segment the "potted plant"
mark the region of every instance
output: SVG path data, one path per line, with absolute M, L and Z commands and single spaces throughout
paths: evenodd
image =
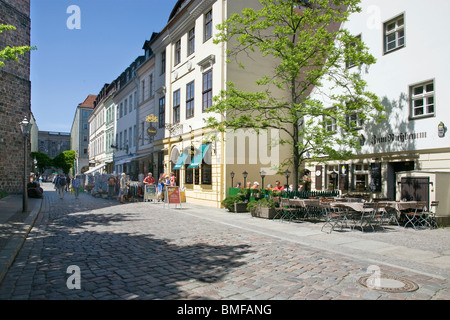
M 267 197 L 257 201 L 253 201 L 247 204 L 247 210 L 250 211 L 253 217 L 265 218 L 266 219 L 271 219 L 276 215 L 275 204 L 275 203 L 272 198 Z
M 222 205 L 230 211 L 233 212 L 246 212 L 247 206 L 247 202 L 244 194 L 239 193 L 239 194 L 231 196 L 226 197 L 222 202 Z
M 357 182 L 359 183 L 356 183 L 356 190 L 359 191 L 364 191 L 365 187 L 365 184 L 361 182 Z

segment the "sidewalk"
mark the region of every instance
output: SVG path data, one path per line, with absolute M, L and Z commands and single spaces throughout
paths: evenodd
M 193 216 L 216 223 L 227 225 L 248 232 L 262 234 L 313 249 L 317 249 L 367 261 L 368 265 L 382 265 L 397 267 L 444 280 L 450 278 L 450 228 L 427 230 L 417 230 L 394 226 L 385 232 L 367 232 L 344 230 L 328 234 L 321 231 L 323 222 L 287 222 L 275 221 L 251 217 L 250 213 L 231 213 L 224 209 L 211 208 L 191 203 L 182 203 L 182 209 L 170 209 L 182 211 L 184 214 Z M 22 213 L 22 195 L 12 195 L 0 200 L 0 284 L 15 259 L 38 216 L 44 199 L 29 199 L 29 214 Z M 147 203 L 140 206 L 150 206 L 153 204 Z M 162 204 L 156 205 L 162 208 Z
M 22 195 L 10 195 L 0 200 L 0 284 L 21 248 L 28 234 L 32 228 L 39 214 L 43 200 L 43 199 L 28 198 L 28 213 L 22 213 L 23 204 Z

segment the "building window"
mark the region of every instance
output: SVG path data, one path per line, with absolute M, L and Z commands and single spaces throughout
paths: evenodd
M 194 116 L 194 81 L 191 82 L 186 85 L 186 119 L 191 118 Z
M 158 120 L 159 124 L 159 128 L 163 128 L 165 125 L 165 97 L 161 97 L 159 101 L 159 118 Z
M 404 16 L 402 15 L 384 24 L 384 53 L 388 53 L 394 50 L 401 48 L 405 46 L 405 31 Z
M 133 146 L 136 147 L 136 143 L 138 139 L 137 132 L 137 127 L 138 126 L 134 125 L 134 132 L 133 130 L 134 134 L 133 141 Z
M 181 39 L 177 41 L 175 45 L 175 51 L 174 64 L 175 66 L 179 64 L 181 61 Z
M 142 97 L 141 101 L 142 103 L 145 99 L 145 80 L 146 79 L 142 80 Z
M 350 52 L 356 52 L 354 50 L 357 52 L 359 52 L 358 46 L 357 45 L 357 41 L 361 41 L 361 35 L 357 35 L 359 36 L 355 36 L 355 41 L 351 42 L 349 46 L 350 46 L 355 49 L 352 50 L 349 49 Z M 353 67 L 356 66 L 356 65 L 351 56 L 348 56 L 346 59 L 346 68 L 348 69 Z
M 204 42 L 205 42 L 212 37 L 212 10 L 209 11 L 209 12 L 204 15 Z
M 124 116 L 127 115 L 128 109 L 128 101 L 129 100 L 125 99 L 124 104 Z
M 209 108 L 212 107 L 212 70 L 209 70 L 203 74 L 203 80 L 202 101 L 202 110 L 204 111 Z
M 120 119 L 123 115 L 123 103 L 120 103 Z
M 149 97 L 152 97 L 153 95 L 153 74 L 150 74 L 149 79 Z
M 166 65 L 166 53 L 165 51 L 161 53 L 161 75 L 165 73 Z
M 196 169 L 190 168 L 189 169 L 189 164 L 186 164 L 185 167 L 185 184 L 193 184 L 194 182 L 194 170 Z
M 352 115 L 347 116 L 346 120 L 348 127 L 350 127 L 352 129 L 357 129 L 355 130 L 361 129 L 364 122 L 359 115 L 360 114 L 354 113 L 350 114 Z
M 173 97 L 173 123 L 179 123 L 180 121 L 180 90 L 178 90 L 174 92 Z
M 353 172 L 354 184 L 354 188 L 358 191 L 362 191 L 368 189 L 369 185 L 369 165 L 367 164 L 354 164 L 353 167 L 354 168 Z
M 195 28 L 192 28 L 188 33 L 188 56 L 195 52 Z
M 435 114 L 435 109 L 434 86 L 434 82 L 430 81 L 419 85 L 411 86 L 410 90 L 411 100 L 411 114 L 412 118 L 420 117 L 431 116 Z
M 130 114 L 133 110 L 133 106 L 132 103 L 133 99 L 132 101 L 132 95 L 130 95 L 129 98 L 129 112 Z

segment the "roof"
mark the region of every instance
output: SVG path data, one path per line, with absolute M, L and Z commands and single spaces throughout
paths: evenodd
M 83 103 L 80 103 L 78 107 L 87 108 L 94 108 L 94 101 L 96 100 L 97 96 L 98 95 L 88 95 L 88 96 Z

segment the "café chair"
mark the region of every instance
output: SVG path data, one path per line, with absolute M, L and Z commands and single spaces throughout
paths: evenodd
M 407 221 L 404 226 L 406 229 L 407 225 L 411 224 L 414 229 L 417 230 L 417 227 L 424 227 L 424 223 L 423 216 L 425 214 L 426 206 L 426 202 L 419 201 L 416 205 L 414 209 L 412 211 L 408 211 L 404 213 L 405 216 Z

